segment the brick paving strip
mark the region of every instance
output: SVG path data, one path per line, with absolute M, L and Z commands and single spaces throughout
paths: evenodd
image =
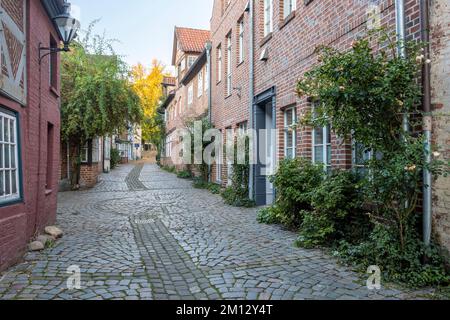
M 338 264 L 336 260 L 319 250 L 306 250 L 293 247 L 296 234 L 275 226 L 260 225 L 256 221 L 257 209 L 240 209 L 227 206 L 219 196 L 212 195 L 206 191 L 193 189 L 188 181 L 177 179 L 175 175 L 164 172 L 152 164 L 128 164 L 120 167 L 108 175 L 102 176 L 102 182 L 95 188 L 87 191 L 63 193 L 59 194 L 58 222 L 65 232 L 65 237 L 54 246 L 40 253 L 28 253 L 23 263 L 0 275 L 0 299 L 85 299 L 89 300 L 102 299 L 138 300 L 165 299 L 342 299 L 409 299 L 425 297 L 431 290 L 416 292 L 394 288 L 384 288 L 378 291 L 369 291 L 365 286 L 365 278 Z M 66 272 L 70 266 L 78 266 L 81 271 L 81 290 L 71 290 L 67 289 L 67 281 L 71 275 Z

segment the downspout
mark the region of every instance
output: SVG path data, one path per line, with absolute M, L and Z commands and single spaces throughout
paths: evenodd
M 396 29 L 398 45 L 397 50 L 399 57 L 404 58 L 406 57 L 406 52 L 405 43 L 406 39 L 405 32 L 405 9 L 404 0 L 395 0 L 396 18 Z M 410 130 L 409 123 L 409 115 L 405 113 L 403 116 L 403 129 L 406 134 Z
M 254 0 L 249 0 L 249 20 L 250 24 L 249 37 L 249 122 L 248 124 L 250 132 L 253 132 L 254 126 L 254 116 L 253 112 L 254 106 L 253 107 L 254 87 Z M 250 155 L 250 161 L 249 184 L 249 199 L 254 201 L 254 166 L 252 165 L 254 156 L 255 149 L 256 148 L 252 147 L 253 154 Z M 255 146 L 255 137 L 253 137 L 252 145 Z
M 206 44 L 207 61 L 208 71 L 207 75 L 208 89 L 208 119 L 210 124 L 212 124 L 212 75 L 211 54 L 212 44 L 209 40 Z M 208 182 L 211 183 L 212 181 L 212 167 L 209 163 L 208 166 Z
M 431 151 L 432 139 L 432 125 L 431 102 L 431 69 L 429 63 L 424 63 L 422 79 L 423 83 L 423 101 L 424 123 L 424 134 L 426 139 L 424 149 L 427 164 L 431 164 L 432 158 Z M 423 237 L 424 245 L 429 246 L 431 242 L 432 226 L 432 175 L 429 169 L 424 169 L 423 186 Z M 424 51 L 425 59 L 430 59 L 430 36 L 429 32 L 430 28 L 429 11 L 429 0 L 421 0 L 421 22 L 422 26 L 421 39 L 425 46 Z

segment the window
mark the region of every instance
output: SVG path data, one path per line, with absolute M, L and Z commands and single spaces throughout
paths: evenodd
M 272 22 L 273 18 L 273 0 L 264 0 L 264 37 L 265 37 L 270 34 L 273 30 L 273 26 Z
M 239 25 L 239 63 L 242 63 L 244 60 L 244 19 L 242 18 L 239 22 L 238 27 Z
M 209 64 L 207 63 L 205 67 L 205 74 L 204 79 L 205 77 L 205 83 L 204 88 L 205 86 L 205 91 L 206 93 L 209 89 L 210 74 L 209 73 Z
M 222 48 L 220 44 L 217 49 L 217 68 L 218 68 L 217 72 L 217 76 L 218 80 L 217 82 L 221 82 L 222 78 Z
M 80 154 L 81 158 L 81 162 L 84 163 L 88 163 L 89 159 L 89 144 L 87 141 L 81 148 Z
M 51 54 L 49 59 L 50 61 L 50 85 L 53 89 L 57 89 L 58 85 L 58 55 L 54 53 L 52 54 Z M 50 37 L 50 47 L 53 48 L 57 47 L 58 45 L 55 39 L 51 36 Z
M 290 14 L 296 10 L 296 4 L 297 0 L 283 0 L 283 18 L 286 19 Z
M 288 159 L 294 159 L 296 156 L 296 131 L 293 127 L 296 122 L 296 111 L 295 107 L 287 109 L 284 113 L 285 141 L 285 157 Z
M 367 163 L 369 161 L 372 159 L 372 150 L 371 150 L 367 148 L 361 143 L 355 141 L 353 144 L 353 167 L 358 176 L 363 177 L 367 175 L 368 174 Z
M 0 204 L 11 201 L 17 200 L 21 198 L 19 187 L 19 170 L 18 145 L 17 116 L 13 113 L 0 108 Z
M 185 58 L 183 58 L 180 63 L 179 68 L 181 72 L 185 70 L 186 66 L 186 63 Z
M 232 70 L 231 66 L 232 62 L 232 40 L 231 31 L 227 37 L 227 88 L 226 92 L 227 96 L 231 95 L 232 91 Z
M 195 62 L 197 58 L 198 57 L 193 56 L 189 56 L 188 59 L 188 68 L 190 68 Z
M 99 138 L 96 138 L 92 140 L 92 163 L 98 163 L 100 160 L 100 147 Z
M 191 84 L 188 89 L 188 105 L 191 105 L 193 102 L 193 95 L 194 97 L 193 89 L 193 85 Z
M 319 163 L 324 164 L 327 171 L 331 169 L 332 159 L 331 134 L 331 125 L 327 125 L 322 128 L 314 128 L 313 133 L 313 163 Z
M 203 93 L 203 83 L 204 79 L 203 74 L 203 70 L 201 70 L 198 75 L 198 93 L 197 91 L 198 97 L 201 97 Z
M 243 136 L 247 134 L 248 128 L 248 124 L 246 120 L 245 122 L 243 122 L 239 124 L 238 125 L 238 134 L 239 136 Z

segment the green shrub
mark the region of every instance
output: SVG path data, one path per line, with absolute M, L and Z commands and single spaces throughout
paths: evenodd
M 222 196 L 224 199 L 226 204 L 236 207 L 244 207 L 248 208 L 255 207 L 256 203 L 248 198 L 248 189 L 244 187 L 228 187 L 222 192 Z
M 276 224 L 280 223 L 280 210 L 275 206 L 271 206 L 273 207 L 269 207 L 261 209 L 258 213 L 257 220 L 259 223 L 270 224 Z
M 195 177 L 193 181 L 193 187 L 196 189 L 207 189 L 209 184 L 207 183 L 209 182 L 205 181 L 202 177 Z
M 216 194 L 220 194 L 221 192 L 221 186 L 217 184 L 213 183 L 209 183 L 207 188 L 211 193 Z
M 121 161 L 120 153 L 118 149 L 112 148 L 111 151 L 110 157 L 111 169 L 115 169 Z
M 364 214 L 361 209 L 363 202 L 362 194 L 357 176 L 351 172 L 347 171 L 336 171 L 313 190 L 311 197 L 311 203 L 312 211 L 304 211 L 302 215 L 304 219 L 301 226 L 300 237 L 298 243 L 308 247 L 320 245 L 330 245 L 342 239 L 346 239 L 352 242 L 357 242 L 366 236 L 371 229 L 369 217 Z
M 441 250 L 438 246 L 433 245 L 427 249 L 419 239 L 419 235 L 414 233 L 406 239 L 404 248 L 402 248 L 396 228 L 387 228 L 384 225 L 378 224 L 368 239 L 357 245 L 352 245 L 344 241 L 341 244 L 338 250 L 338 254 L 343 260 L 356 266 L 364 273 L 368 266 L 375 265 L 379 266 L 382 270 L 383 277 L 387 281 L 400 282 L 405 283 L 413 287 L 421 287 L 435 285 L 450 285 L 450 275 L 446 268 L 446 259 Z
M 192 173 L 186 170 L 182 170 L 184 171 L 180 171 L 177 173 L 177 177 L 181 179 L 191 179 L 192 177 Z
M 285 160 L 281 162 L 277 173 L 270 179 L 277 191 L 276 205 L 278 208 L 280 222 L 288 227 L 299 228 L 303 222 L 302 211 L 312 211 L 311 199 L 315 189 L 321 184 L 325 176 L 323 166 L 313 164 L 308 160 L 299 158 L 292 160 Z

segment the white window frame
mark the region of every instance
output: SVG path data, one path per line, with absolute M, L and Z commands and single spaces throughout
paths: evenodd
M 80 157 L 81 163 L 88 163 L 89 159 L 89 144 L 87 141 L 81 148 L 80 153 Z
M 203 70 L 201 70 L 198 75 L 198 88 L 197 97 L 200 98 L 203 94 L 203 82 L 204 84 Z
M 332 154 L 329 159 L 328 150 L 329 146 L 332 152 L 332 147 L 331 138 L 329 142 L 328 139 L 331 134 L 331 126 L 330 124 L 321 128 L 314 128 L 312 132 L 312 162 L 316 164 L 323 164 L 325 171 L 329 171 L 332 167 Z M 323 138 L 323 144 L 317 144 L 316 139 L 316 133 L 318 130 L 322 130 Z M 315 153 L 316 148 L 321 146 L 323 149 L 323 159 L 316 159 L 316 151 Z M 315 106 L 313 106 L 313 113 L 314 115 Z
M 239 64 L 243 62 L 244 60 L 244 18 L 241 18 L 238 25 L 239 25 Z
M 223 60 L 222 51 L 222 47 L 220 44 L 217 49 L 218 51 L 218 73 L 217 78 L 218 76 L 218 82 L 221 82 L 222 80 L 222 66 Z
M 194 91 L 193 84 L 191 84 L 188 88 L 188 105 L 192 105 L 193 103 Z
M 227 37 L 227 80 L 226 93 L 229 97 L 232 93 L 232 34 L 231 31 Z
M 282 0 L 284 1 L 283 6 L 284 10 L 283 14 L 283 18 L 286 19 L 290 14 L 296 10 L 297 0 Z
M 296 107 L 293 106 L 288 108 L 284 110 L 284 134 L 285 132 L 284 141 L 284 154 L 285 158 L 288 158 L 288 151 L 292 149 L 292 158 L 289 159 L 295 159 L 297 154 L 297 146 L 296 148 L 297 140 L 297 130 L 293 129 L 288 126 L 288 114 L 291 110 L 292 112 L 291 118 L 292 124 L 295 124 L 297 120 L 297 111 Z M 294 135 L 293 136 L 292 141 L 292 145 L 290 146 L 288 145 L 288 141 L 287 136 L 290 134 Z
M 197 57 L 195 56 L 188 56 L 188 69 L 194 64 L 197 59 Z
M 273 0 L 264 0 L 264 37 L 268 36 L 269 34 L 273 32 Z
M 0 136 L 0 151 L 1 155 L 0 160 L 0 176 L 1 174 L 0 182 L 2 183 L 0 197 L 0 205 L 20 200 L 21 198 L 20 173 L 20 168 L 19 149 L 20 145 L 18 127 L 18 120 L 16 114 L 0 108 L 0 121 L 2 122 L 0 128 L 1 129 Z M 9 175 L 9 193 L 6 195 L 6 175 Z M 6 164 L 6 149 L 8 149 L 8 164 Z M 15 181 L 15 192 L 13 192 L 13 184 Z M 9 136 L 7 138 L 5 133 Z

